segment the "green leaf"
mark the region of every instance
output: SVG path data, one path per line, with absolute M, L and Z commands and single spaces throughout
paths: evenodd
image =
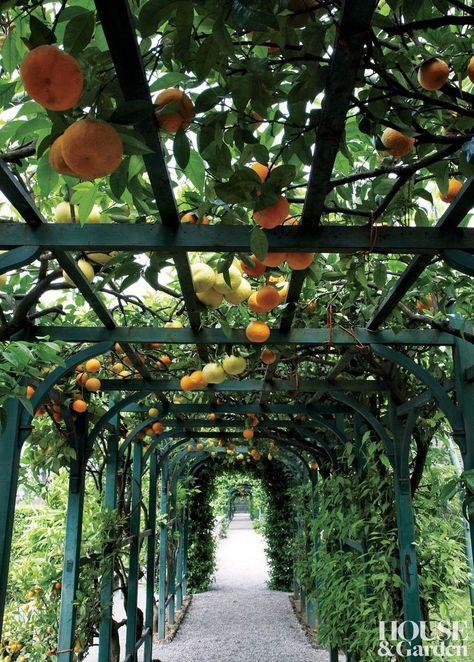
M 385 264 L 381 262 L 378 262 L 374 269 L 373 275 L 375 283 L 379 289 L 383 288 L 386 282 L 387 278 L 387 270 Z
M 33 48 L 41 45 L 54 43 L 56 40 L 54 35 L 47 25 L 38 19 L 35 15 L 31 14 L 29 22 L 30 28 L 30 35 L 28 40 Z
M 202 158 L 195 150 L 191 149 L 188 163 L 184 171 L 199 192 L 203 194 L 205 179 L 205 165 Z
M 82 226 L 85 223 L 95 203 L 99 187 L 91 182 L 81 182 L 73 187 L 74 192 L 71 198 L 72 204 L 77 204 L 79 208 L 79 219 Z
M 140 155 L 152 153 L 153 151 L 147 146 L 145 142 L 135 136 L 121 129 L 119 124 L 117 128 L 123 143 L 124 149 L 124 153 L 131 155 L 136 154 Z
M 250 235 L 250 248 L 253 253 L 259 260 L 263 260 L 266 256 L 268 252 L 268 240 L 265 233 L 261 227 L 256 224 L 252 229 Z
M 474 469 L 470 469 L 465 471 L 461 474 L 461 479 L 466 489 L 473 494 L 474 494 Z
M 128 183 L 129 173 L 129 158 L 125 158 L 122 162 L 118 169 L 109 177 L 109 185 L 111 190 L 117 201 L 121 201 L 120 200 L 126 188 Z
M 38 163 L 36 171 L 36 178 L 40 189 L 43 195 L 47 197 L 54 189 L 58 185 L 59 177 L 57 173 L 53 171 L 49 163 L 47 156 L 42 156 Z
M 265 184 L 269 186 L 274 190 L 279 190 L 293 182 L 296 174 L 296 170 L 295 166 L 291 165 L 284 165 L 274 168 L 272 168 L 266 180 Z
M 194 70 L 199 81 L 203 81 L 208 75 L 211 70 L 216 63 L 219 56 L 219 48 L 213 36 L 207 36 L 197 51 Z
M 175 135 L 173 146 L 173 153 L 177 163 L 180 168 L 185 169 L 188 164 L 190 157 L 190 145 L 188 139 L 184 130 L 180 128 Z
M 127 125 L 135 124 L 153 114 L 155 108 L 154 104 L 146 100 L 131 100 L 123 103 L 114 110 L 108 121 L 112 123 Z
M 212 87 L 203 91 L 197 98 L 194 103 L 195 107 L 196 113 L 200 113 L 205 112 L 216 106 L 220 98 L 216 90 L 221 89 L 217 87 L 212 88 Z
M 78 55 L 85 49 L 92 39 L 95 27 L 95 14 L 92 12 L 84 12 L 74 17 L 67 25 L 64 36 L 64 49 L 73 55 Z
M 432 172 L 435 177 L 436 183 L 439 189 L 442 194 L 446 194 L 448 190 L 449 178 L 449 165 L 448 161 L 432 164 L 428 169 Z

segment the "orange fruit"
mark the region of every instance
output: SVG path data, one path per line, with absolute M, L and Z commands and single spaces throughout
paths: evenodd
M 279 196 L 274 204 L 259 211 L 255 211 L 253 214 L 254 220 L 262 227 L 266 229 L 272 229 L 282 224 L 289 214 L 289 203 L 283 196 Z
M 164 430 L 164 426 L 162 422 L 158 421 L 154 423 L 151 425 L 153 432 L 156 434 L 161 434 Z
M 424 297 L 416 302 L 416 308 L 421 312 L 433 308 L 433 297 L 430 293 Z
M 100 389 L 101 385 L 101 380 L 95 377 L 91 377 L 89 378 L 88 378 L 84 385 L 85 389 L 88 391 L 92 392 L 96 392 Z
M 288 216 L 285 220 L 283 224 L 284 225 L 288 226 L 289 225 L 299 225 L 299 222 L 297 218 L 293 216 Z
M 245 429 L 244 428 L 242 435 L 245 439 L 251 439 L 254 437 L 254 433 L 253 429 L 249 428 Z
M 75 381 L 78 386 L 84 386 L 89 377 L 88 373 L 84 372 L 77 374 Z
M 203 450 L 204 448 L 204 444 L 201 442 L 200 442 L 196 444 L 196 449 L 199 450 Z
M 75 106 L 78 102 L 82 93 L 83 85 L 83 76 L 80 65 L 75 58 L 54 46 L 48 45 L 40 45 L 29 52 L 25 57 L 20 68 L 20 76 L 26 91 L 30 97 L 49 110 L 58 111 L 65 111 Z
M 381 137 L 381 141 L 389 155 L 396 157 L 400 157 L 408 155 L 412 151 L 415 141 L 413 137 L 406 136 L 397 130 L 390 128 L 386 128 Z
M 194 116 L 195 112 L 193 103 L 189 97 L 182 91 L 176 88 L 169 88 L 158 94 L 154 101 L 158 112 L 162 110 L 167 104 L 172 103 L 177 104 L 179 110 L 161 113 L 158 117 L 158 123 L 161 130 L 171 133 L 175 133 L 181 128 L 186 129 L 189 125 L 190 121 Z
M 438 195 L 441 200 L 446 203 L 451 203 L 455 198 L 461 189 L 463 185 L 459 180 L 450 177 L 448 184 L 448 189 L 447 193 L 443 194 L 438 189 Z
M 266 271 L 266 267 L 255 255 L 251 255 L 250 258 L 254 264 L 254 267 L 250 267 L 242 261 L 239 262 L 243 272 L 250 276 L 254 277 L 258 277 L 262 275 Z
M 257 306 L 261 307 L 266 312 L 271 310 L 280 304 L 280 296 L 276 288 L 270 285 L 264 287 L 257 291 L 255 299 Z
M 248 324 L 245 333 L 247 338 L 250 342 L 259 343 L 266 342 L 270 336 L 270 329 L 266 323 L 261 321 L 253 321 Z
M 252 292 L 248 299 L 248 306 L 251 311 L 255 313 L 261 313 L 266 312 L 264 308 L 263 307 L 258 305 L 256 301 L 257 292 Z
M 60 135 L 52 144 L 50 148 L 48 159 L 50 165 L 53 170 L 59 174 L 70 176 L 77 177 L 76 173 L 71 170 L 67 165 L 62 155 L 63 135 Z
M 201 217 L 200 222 L 197 215 L 191 212 L 184 213 L 180 218 L 181 223 L 197 224 L 199 220 L 199 224 L 209 224 L 209 220 L 208 216 L 204 215 Z
M 217 415 L 214 413 L 210 413 L 208 416 L 208 420 L 215 421 L 217 419 Z
M 31 385 L 27 385 L 26 390 L 26 395 L 27 399 L 31 399 L 35 392 L 35 390 Z
M 423 63 L 418 70 L 418 80 L 420 85 L 423 89 L 431 91 L 440 89 L 448 81 L 449 71 L 449 65 L 443 60 L 439 58 L 432 58 Z
M 269 349 L 263 349 L 260 355 L 260 359 L 264 364 L 269 365 L 273 363 L 274 363 L 277 358 L 277 357 L 276 353 Z
M 161 355 L 163 356 L 160 356 L 156 365 L 160 370 L 164 370 L 171 364 L 172 360 L 170 357 L 166 355 Z
M 35 416 L 40 417 L 44 415 L 46 413 L 46 409 L 42 408 L 38 408 L 35 412 Z
M 281 252 L 271 252 L 266 255 L 262 262 L 266 266 L 272 268 L 279 267 L 286 259 L 287 253 Z
M 192 380 L 192 384 L 193 384 L 192 388 L 205 388 L 208 384 L 208 383 L 204 377 L 203 372 L 200 370 L 199 370 L 192 372 L 189 378 Z
M 82 413 L 86 411 L 88 407 L 87 403 L 84 400 L 80 399 L 76 399 L 72 404 L 72 408 L 75 412 L 80 413 Z
M 257 162 L 251 165 L 251 169 L 257 174 L 262 182 L 264 182 L 268 176 L 269 170 L 268 166 L 265 165 Z
M 55 411 L 54 413 L 53 411 L 53 416 L 52 416 L 55 422 L 61 422 L 63 419 L 63 417 L 61 413 L 57 411 Z
M 468 77 L 473 84 L 474 82 L 474 56 L 472 56 L 469 61 L 467 67 L 467 73 Z
M 313 260 L 316 253 L 294 253 L 287 253 L 286 261 L 289 267 L 294 270 L 303 270 L 309 267 Z
M 261 459 L 261 455 L 259 451 L 256 449 L 252 449 L 250 452 L 250 453 L 252 457 L 255 461 L 259 461 Z
M 183 391 L 189 391 L 195 388 L 194 383 L 190 376 L 184 375 L 180 380 L 180 386 Z
M 194 450 L 194 446 L 192 444 L 188 444 L 187 447 L 188 452 L 193 452 Z
M 97 359 L 93 358 L 93 359 L 88 360 L 85 365 L 85 367 L 86 371 L 91 373 L 99 371 L 101 367 L 101 362 Z
M 79 177 L 86 180 L 91 180 L 112 174 L 121 165 L 123 154 L 123 144 L 119 134 L 111 125 L 104 121 L 86 118 L 78 121 L 69 126 L 63 134 L 62 147 L 62 157 L 67 166 Z

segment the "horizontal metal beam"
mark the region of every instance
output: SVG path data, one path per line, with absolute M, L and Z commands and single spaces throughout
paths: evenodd
M 297 383 L 289 380 L 275 379 L 270 381 L 251 379 L 240 380 L 230 379 L 216 385 L 211 384 L 204 388 L 195 389 L 199 391 L 222 392 L 259 392 L 263 390 L 273 392 L 305 392 L 309 393 L 335 391 L 346 391 L 364 393 L 376 393 L 389 390 L 383 382 L 367 380 L 340 380 L 331 382 L 323 380 L 299 379 Z M 102 379 L 101 384 L 101 390 L 106 391 L 126 390 L 173 391 L 181 391 L 180 379 L 161 379 L 144 382 L 140 379 Z
M 350 412 L 353 410 L 348 407 L 339 405 L 326 404 L 308 405 L 303 403 L 299 404 L 267 404 L 263 405 L 257 404 L 237 404 L 225 403 L 213 405 L 202 403 L 180 404 L 178 405 L 172 404 L 165 409 L 159 401 L 156 405 L 160 413 L 158 418 L 163 419 L 170 415 L 187 415 L 196 413 L 203 414 L 209 413 L 224 414 L 246 414 L 248 413 L 266 415 L 321 414 L 325 415 L 330 414 Z M 123 412 L 142 413 L 147 413 L 150 406 L 132 404 L 120 410 Z
M 77 342 L 92 343 L 105 341 L 143 343 L 159 342 L 173 344 L 194 344 L 198 343 L 220 345 L 232 344 L 251 345 L 246 337 L 244 329 L 232 329 L 227 336 L 222 329 L 205 327 L 196 332 L 189 328 L 176 329 L 152 327 L 123 327 L 112 329 L 82 326 L 45 326 L 37 325 L 16 336 L 17 340 L 32 340 L 48 337 L 52 340 L 62 340 L 68 342 Z M 287 333 L 274 329 L 265 345 L 305 345 L 327 349 L 328 343 L 332 346 L 369 345 L 374 343 L 384 345 L 407 345 L 422 346 L 426 345 L 447 346 L 455 344 L 455 337 L 451 334 L 428 329 L 405 330 L 398 332 L 387 330 L 372 332 L 364 328 L 357 328 L 347 331 L 337 328 L 331 329 L 324 328 L 296 328 Z
M 1 225 L 0 250 L 25 246 L 40 247 L 45 250 L 60 249 L 70 251 L 109 251 L 114 250 L 135 252 L 160 251 L 176 256 L 186 251 L 243 252 L 250 252 L 250 228 L 246 226 L 198 225 L 183 224 L 176 230 L 156 224 L 108 224 L 80 226 L 76 224 L 45 224 L 35 228 L 25 224 L 8 222 Z M 393 253 L 434 255 L 444 250 L 474 251 L 474 228 L 458 228 L 446 230 L 442 227 L 378 227 L 375 239 L 367 226 L 346 226 L 334 224 L 311 228 L 284 226 L 266 232 L 271 252 L 293 252 L 352 253 L 362 251 L 387 254 Z

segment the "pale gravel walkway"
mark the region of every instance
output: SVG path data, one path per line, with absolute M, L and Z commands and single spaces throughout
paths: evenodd
M 218 565 L 215 584 L 209 592 L 194 595 L 190 608 L 175 639 L 169 644 L 161 644 L 155 647 L 154 657 L 162 662 L 328 662 L 329 656 L 327 651 L 317 650 L 311 646 L 292 611 L 288 594 L 267 589 L 265 583 L 268 578 L 263 539 L 253 529 L 247 514 L 237 514 L 230 526 L 226 538 L 220 541 L 217 557 Z

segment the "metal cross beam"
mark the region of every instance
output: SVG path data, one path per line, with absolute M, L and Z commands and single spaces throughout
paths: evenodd
M 157 407 L 160 413 L 158 417 L 164 419 L 169 415 L 181 415 L 214 413 L 218 415 L 223 414 L 241 414 L 245 415 L 251 413 L 255 414 L 270 415 L 325 414 L 346 413 L 353 410 L 345 406 L 329 404 L 324 404 L 308 405 L 303 403 L 299 404 L 295 403 L 289 404 L 269 404 L 262 406 L 254 403 L 244 404 L 233 404 L 225 403 L 217 404 L 213 406 L 205 403 L 175 404 L 171 404 L 165 409 L 158 402 Z M 147 413 L 149 409 L 149 405 L 131 404 L 120 410 L 125 413 Z
M 332 391 L 346 391 L 362 393 L 376 393 L 389 390 L 384 382 L 372 380 L 339 380 L 335 382 L 330 382 L 326 380 L 301 379 L 294 383 L 290 380 L 276 379 L 268 383 L 264 380 L 248 379 L 244 380 L 230 379 L 215 385 L 211 384 L 207 387 L 196 389 L 197 391 L 212 392 L 242 392 L 246 393 L 266 391 L 273 392 L 305 392 L 310 393 Z M 106 391 L 115 390 L 130 391 L 148 390 L 171 391 L 182 391 L 179 379 L 162 379 L 145 382 L 143 380 L 130 378 L 132 379 L 101 379 L 101 390 Z M 215 412 L 215 407 L 210 409 Z
M 336 41 L 331 59 L 319 123 L 316 132 L 315 146 L 301 222 L 302 228 L 318 226 L 323 210 L 324 202 L 330 186 L 330 180 L 335 161 L 344 132 L 346 117 L 366 41 L 368 37 L 373 15 L 378 0 L 345 0 L 342 6 Z M 305 278 L 306 270 L 294 272 L 291 278 L 287 298 L 287 303 L 294 303 L 298 301 Z M 292 324 L 294 312 L 282 317 L 280 327 L 282 331 L 288 331 Z
M 134 21 L 127 0 L 116 0 L 112 9 L 108 0 L 94 0 L 125 100 L 141 100 L 151 102 L 150 92 L 134 27 Z M 149 117 L 143 120 L 135 126 L 153 152 L 144 156 L 144 160 L 157 206 L 164 226 L 177 229 L 180 223 L 179 217 L 160 141 L 157 121 L 151 113 Z M 200 326 L 200 318 L 199 307 L 194 290 L 190 266 L 186 255 L 182 253 L 175 256 L 177 272 L 191 326 L 197 330 Z
M 222 329 L 205 327 L 196 333 L 191 328 L 121 327 L 114 329 L 105 329 L 100 327 L 72 326 L 44 326 L 38 325 L 16 335 L 16 339 L 33 341 L 45 338 L 70 342 L 96 343 L 101 341 L 144 343 L 158 342 L 174 344 L 192 344 L 201 343 L 211 345 L 224 345 L 229 344 L 252 345 L 246 337 L 244 329 L 232 329 L 227 336 Z M 326 350 L 329 341 L 331 346 L 370 345 L 374 343 L 385 345 L 402 346 L 450 346 L 455 344 L 455 338 L 452 334 L 431 330 L 405 330 L 398 332 L 387 330 L 372 332 L 364 328 L 349 329 L 351 332 L 338 328 L 331 329 L 325 327 L 317 329 L 305 328 L 296 328 L 287 333 L 272 329 L 267 345 L 303 345 Z
M 174 257 L 185 252 L 251 252 L 249 229 L 246 225 L 222 226 L 183 224 L 176 230 L 153 223 L 124 225 L 115 223 L 83 226 L 76 224 L 69 225 L 48 223 L 36 228 L 14 222 L 1 223 L 0 249 L 12 249 L 20 247 L 39 248 L 43 250 L 92 251 L 106 252 L 111 250 L 138 253 L 153 251 L 165 252 Z M 349 254 L 368 251 L 378 254 L 412 254 L 432 256 L 447 250 L 460 250 L 474 252 L 474 228 L 451 228 L 448 233 L 444 227 L 377 227 L 376 236 L 371 239 L 369 226 L 348 226 L 329 224 L 312 228 L 303 228 L 295 226 L 282 226 L 266 232 L 270 252 L 307 252 Z

